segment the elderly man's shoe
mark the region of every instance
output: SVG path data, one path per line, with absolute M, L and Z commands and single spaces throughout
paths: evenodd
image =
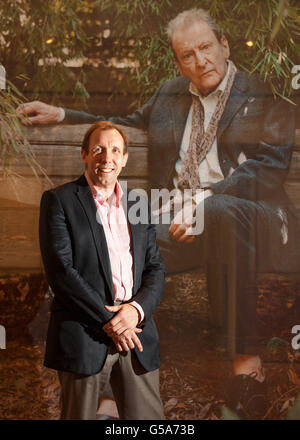
M 244 374 L 233 376 L 230 380 L 228 384 L 226 400 L 226 405 L 237 414 L 240 419 L 249 420 L 262 420 L 268 409 L 267 392 L 267 387 L 265 382 L 261 382 L 255 379 L 256 373 L 248 375 Z

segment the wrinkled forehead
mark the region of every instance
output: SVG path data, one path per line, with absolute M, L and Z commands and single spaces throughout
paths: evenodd
M 172 46 L 174 51 L 182 50 L 188 48 L 192 48 L 206 42 L 219 43 L 220 45 L 220 41 L 215 32 L 205 21 L 196 20 L 195 21 L 183 24 L 175 29 L 173 33 L 172 40 Z

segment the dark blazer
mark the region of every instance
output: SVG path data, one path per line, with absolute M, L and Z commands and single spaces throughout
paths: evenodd
M 54 294 L 46 344 L 45 366 L 59 370 L 75 372 L 81 374 L 94 374 L 100 371 L 103 367 L 111 340 L 107 336 L 101 327 L 115 315 L 105 310 L 104 305 L 113 305 L 113 285 L 108 251 L 103 226 L 96 220 L 96 208 L 92 194 L 84 176 L 76 180 L 43 193 L 41 202 L 39 230 L 41 252 L 48 282 Z M 142 353 L 135 349 L 136 354 L 143 367 L 148 371 L 157 369 L 160 363 L 158 334 L 152 316 L 160 300 L 164 284 L 164 266 L 157 246 L 154 226 L 149 224 L 130 224 L 134 271 L 133 297 L 143 308 L 145 315 L 142 327 L 143 331 L 139 336 L 144 348 Z M 127 201 L 128 211 L 134 202 Z
M 290 232 L 296 231 L 298 221 L 295 210 L 282 187 L 289 168 L 293 145 L 295 129 L 295 114 L 294 107 L 282 99 L 274 97 L 269 87 L 254 76 L 238 71 L 228 100 L 217 130 L 218 158 L 225 179 L 211 186 L 214 194 L 225 194 L 257 202 L 261 201 L 270 203 L 277 209 L 282 209 L 287 216 Z M 116 123 L 141 128 L 148 131 L 151 188 L 172 188 L 172 181 L 176 160 L 177 160 L 188 114 L 192 100 L 189 90 L 189 79 L 179 77 L 162 84 L 149 101 L 140 109 L 127 117 L 109 118 Z M 66 109 L 65 123 L 89 123 L 106 118 Z
M 256 201 L 270 199 L 286 201 L 286 196 L 282 187 L 283 182 L 287 174 L 291 157 L 295 130 L 295 114 L 293 106 L 282 99 L 275 99 L 269 87 L 254 76 L 238 71 L 228 100 L 217 131 L 218 151 L 220 165 L 225 179 L 213 185 L 212 189 L 215 194 L 226 194 Z M 117 117 L 108 118 L 117 123 L 144 129 L 148 131 L 149 140 L 151 184 L 153 188 L 171 188 L 175 163 L 179 156 L 180 147 L 189 110 L 192 102 L 189 90 L 189 79 L 179 77 L 164 83 L 144 106 L 132 114 L 125 117 Z M 106 119 L 102 116 L 95 116 L 82 112 L 65 109 L 66 113 L 64 123 L 91 123 L 97 120 Z

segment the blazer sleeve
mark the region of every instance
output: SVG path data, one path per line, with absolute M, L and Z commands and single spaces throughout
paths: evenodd
M 124 117 L 106 117 L 102 115 L 94 115 L 84 112 L 64 108 L 65 112 L 65 117 L 62 123 L 65 124 L 78 124 L 93 123 L 97 121 L 105 120 L 109 120 L 117 124 L 133 127 L 141 129 L 146 130 L 148 129 L 150 116 L 152 108 L 155 102 L 159 96 L 162 86 L 160 86 L 156 92 L 148 101 L 144 106 L 137 110 L 133 113 Z
M 237 166 L 232 173 L 223 180 L 211 186 L 211 188 L 215 194 L 225 194 L 256 201 L 272 197 L 280 188 L 284 182 L 288 172 L 292 153 L 295 129 L 295 116 L 294 107 L 282 99 L 277 97 L 276 99 L 269 95 L 269 97 L 264 103 L 264 110 L 263 114 L 258 114 L 256 118 L 246 117 L 244 121 L 238 118 L 232 123 L 232 127 L 228 129 L 227 137 L 229 146 L 227 153 L 228 158 L 232 157 L 237 154 L 236 151 L 240 148 L 246 152 L 247 159 Z M 230 141 L 230 137 L 235 140 L 235 134 L 239 130 L 243 134 L 242 127 L 248 127 L 245 131 L 246 135 L 244 141 L 244 145 L 235 144 Z M 253 142 L 252 137 L 259 138 Z M 247 145 L 249 150 L 249 155 L 247 151 Z
M 64 211 L 58 196 L 55 191 L 51 190 L 45 192 L 42 197 L 40 207 L 39 232 L 41 254 L 48 282 L 55 295 L 64 306 L 69 310 L 77 314 L 78 317 L 88 324 L 98 329 L 105 323 L 109 321 L 114 315 L 106 310 L 99 294 L 84 280 L 73 266 L 73 261 L 71 240 Z

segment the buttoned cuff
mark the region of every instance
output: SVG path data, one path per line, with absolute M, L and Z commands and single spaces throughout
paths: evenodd
M 193 200 L 195 203 L 197 205 L 204 201 L 207 198 L 214 195 L 214 192 L 210 189 L 206 189 L 202 191 L 197 191 L 195 195 L 194 197 L 193 195 Z
M 139 320 L 138 324 L 140 324 L 144 319 L 144 312 L 140 304 L 139 304 L 135 301 L 130 302 L 131 306 L 132 305 L 138 310 L 139 314 Z
M 58 123 L 62 122 L 65 118 L 65 112 L 64 108 L 60 107 L 59 109 L 60 113 L 58 120 Z

